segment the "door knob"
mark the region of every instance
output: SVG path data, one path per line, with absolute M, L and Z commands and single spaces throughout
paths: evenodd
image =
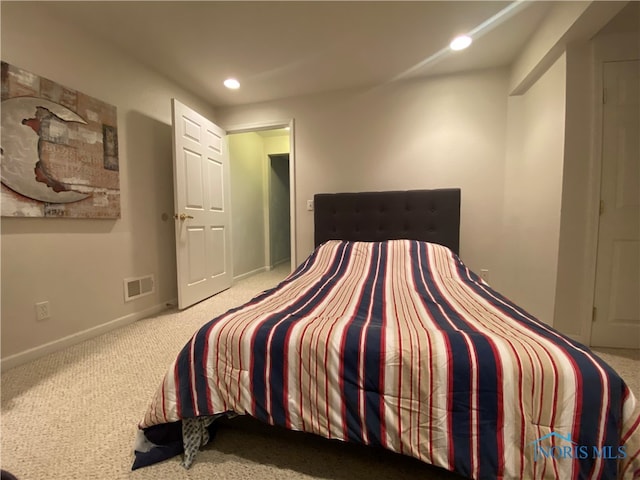
M 183 213 L 179 215 L 177 213 L 173 215 L 175 219 L 179 219 L 182 221 L 186 220 L 187 219 L 193 219 L 194 217 L 190 215 Z

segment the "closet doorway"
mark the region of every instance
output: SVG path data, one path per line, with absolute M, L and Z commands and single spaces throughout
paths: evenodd
M 267 183 L 268 189 L 268 225 L 269 256 L 266 263 L 271 269 L 291 261 L 291 249 L 290 240 L 291 236 L 290 223 L 290 203 L 289 152 L 280 154 L 269 154 L 268 175 Z

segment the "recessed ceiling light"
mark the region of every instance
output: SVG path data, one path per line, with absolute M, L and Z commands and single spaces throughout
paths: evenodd
M 224 86 L 230 89 L 237 89 L 241 86 L 238 80 L 234 78 L 229 78 L 224 81 Z
M 455 51 L 462 50 L 468 47 L 472 42 L 472 38 L 466 35 L 461 35 L 457 37 L 450 43 L 450 48 Z

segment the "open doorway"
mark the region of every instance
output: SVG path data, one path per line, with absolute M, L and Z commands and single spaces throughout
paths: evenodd
M 275 268 L 285 268 L 290 270 L 293 263 L 291 232 L 292 209 L 291 152 L 291 140 L 289 128 L 265 128 L 256 130 L 230 131 L 228 135 L 230 166 L 233 269 L 235 280 Z
M 286 263 L 291 263 L 290 224 L 290 180 L 289 176 L 290 162 L 290 153 L 280 153 L 278 154 L 269 154 L 267 187 L 268 205 L 268 235 L 269 247 L 267 265 L 272 269 Z

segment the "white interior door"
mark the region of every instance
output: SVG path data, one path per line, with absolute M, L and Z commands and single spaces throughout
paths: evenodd
M 230 287 L 232 280 L 232 265 L 230 227 L 229 159 L 225 132 L 207 119 L 176 100 L 172 99 L 174 154 L 174 188 L 175 224 L 179 308 L 183 309 Z
M 599 226 L 594 309 L 594 322 L 592 326 L 591 345 L 613 347 L 640 348 L 640 118 L 640 65 L 638 59 L 633 61 L 605 62 L 603 70 L 605 101 L 603 108 L 602 174 L 601 181 L 601 213 Z

